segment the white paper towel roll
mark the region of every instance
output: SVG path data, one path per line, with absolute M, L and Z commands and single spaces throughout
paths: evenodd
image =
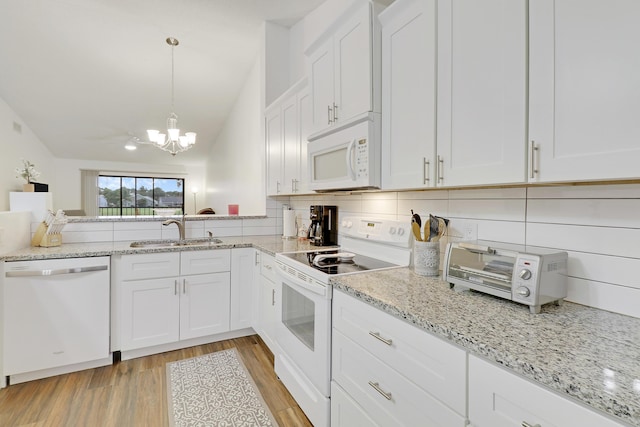
M 294 210 L 283 210 L 283 238 L 295 238 L 297 235 L 296 219 L 296 215 Z

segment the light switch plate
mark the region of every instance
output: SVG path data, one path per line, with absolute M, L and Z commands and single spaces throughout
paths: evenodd
M 466 240 L 477 240 L 477 223 L 473 223 L 473 222 L 468 221 L 464 223 L 463 232 L 463 239 Z

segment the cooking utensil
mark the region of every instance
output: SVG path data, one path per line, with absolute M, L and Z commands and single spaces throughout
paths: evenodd
M 418 225 L 420 228 L 422 225 L 421 218 L 418 213 L 414 213 L 413 209 L 411 209 L 412 217 L 412 222 L 414 222 L 415 221 Z
M 429 237 L 428 241 L 434 241 L 434 238 L 438 237 L 439 222 L 438 218 L 430 214 L 429 224 L 430 226 L 428 230 L 427 230 L 425 226 L 425 235 L 428 231 Z
M 417 222 L 412 221 L 411 227 L 412 225 L 412 231 L 416 240 L 418 241 L 422 241 L 420 227 Z

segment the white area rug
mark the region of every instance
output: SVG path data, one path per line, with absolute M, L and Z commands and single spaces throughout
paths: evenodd
M 170 425 L 178 427 L 194 426 L 203 427 L 208 426 L 231 427 L 278 426 L 251 377 L 235 349 L 230 349 L 167 364 L 167 391 Z

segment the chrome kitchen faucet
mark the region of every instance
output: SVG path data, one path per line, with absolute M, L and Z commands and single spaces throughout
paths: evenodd
M 175 219 L 171 219 L 167 220 L 162 223 L 163 226 L 167 226 L 171 224 L 176 224 L 178 228 L 179 232 L 179 239 L 182 243 L 185 239 L 185 214 L 183 213 L 181 221 Z

